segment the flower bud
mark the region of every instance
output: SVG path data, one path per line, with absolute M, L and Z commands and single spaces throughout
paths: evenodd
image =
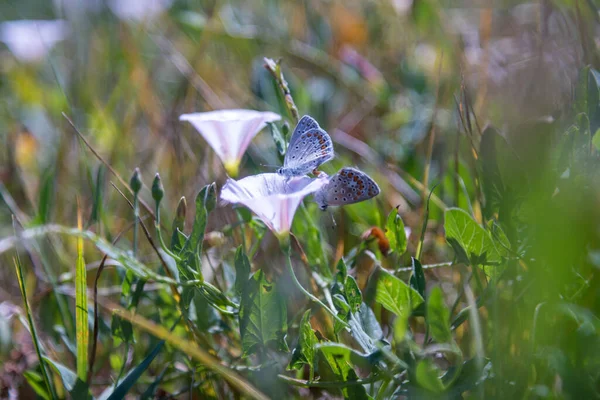
M 158 204 L 156 205 L 161 204 L 160 203 L 164 196 L 164 190 L 161 179 L 159 173 L 156 173 L 152 186 L 152 196 L 155 201 Z
M 130 180 L 130 187 L 132 191 L 136 194 L 141 190 L 142 184 L 139 168 L 135 168 L 134 172 Z

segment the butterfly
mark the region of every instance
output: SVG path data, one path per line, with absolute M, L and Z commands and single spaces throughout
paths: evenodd
M 365 173 L 353 168 L 346 167 L 343 168 L 330 178 L 323 179 L 329 179 L 329 183 L 321 189 L 315 195 L 315 199 L 321 210 L 325 210 L 330 206 L 335 206 L 351 204 L 370 199 L 378 195 L 380 190 L 376 182 Z
M 295 176 L 302 176 L 314 171 L 322 164 L 330 160 L 334 157 L 333 143 L 330 137 L 318 124 L 312 117 L 306 115 L 301 118 L 292 134 L 284 160 L 284 165 L 276 171 L 277 173 L 288 178 Z

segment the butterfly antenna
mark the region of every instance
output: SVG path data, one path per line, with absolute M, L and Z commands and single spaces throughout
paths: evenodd
M 281 167 L 277 165 L 265 164 L 260 164 L 260 166 L 265 167 L 274 168 L 278 168 Z

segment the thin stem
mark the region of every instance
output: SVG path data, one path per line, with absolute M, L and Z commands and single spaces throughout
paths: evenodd
M 162 236 L 160 225 L 159 223 L 155 223 L 155 225 L 156 235 L 159 240 L 159 242 L 163 251 L 171 257 L 178 262 L 182 260 L 182 259 L 171 251 L 166 245 Z
M 291 257 L 290 247 L 289 242 L 286 244 L 282 244 L 282 249 L 287 259 L 287 267 L 291 277 L 294 283 L 299 290 L 303 293 L 311 300 L 316 303 L 317 303 L 333 316 L 333 318 L 344 326 L 344 327 L 349 328 L 349 325 L 344 321 L 338 317 L 336 312 L 331 309 L 317 298 L 305 289 L 298 280 L 295 274 L 292 266 Z
M 133 206 L 134 215 L 133 236 L 133 255 L 135 256 L 137 255 L 138 237 L 138 226 L 139 212 L 138 197 L 138 193 L 136 192 L 134 193 Z

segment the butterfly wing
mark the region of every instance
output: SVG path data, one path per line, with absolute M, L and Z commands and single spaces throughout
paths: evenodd
M 307 149 L 306 137 L 306 133 L 310 130 L 320 129 L 320 127 L 316 120 L 306 114 L 300 120 L 292 133 L 284 161 L 284 168 L 292 168 L 299 165 L 299 157 L 303 151 Z
M 292 135 L 284 161 L 284 169 L 291 171 L 291 175 L 303 175 L 312 171 L 325 162 L 331 160 L 334 156 L 333 144 L 329 135 L 319 127 L 317 122 L 309 116 L 304 116 L 299 122 Z
M 363 172 L 353 168 L 346 167 L 342 169 L 331 178 L 329 184 L 324 188 L 325 192 L 323 201 L 326 206 L 335 206 L 351 204 L 366 200 L 376 196 L 381 192 L 375 181 Z
M 320 127 L 316 120 L 309 116 L 305 114 L 300 120 L 294 130 L 292 134 L 290 139 L 289 148 L 292 148 L 292 145 L 295 145 L 298 140 L 300 140 L 300 137 L 309 130 L 314 129 L 320 129 Z

